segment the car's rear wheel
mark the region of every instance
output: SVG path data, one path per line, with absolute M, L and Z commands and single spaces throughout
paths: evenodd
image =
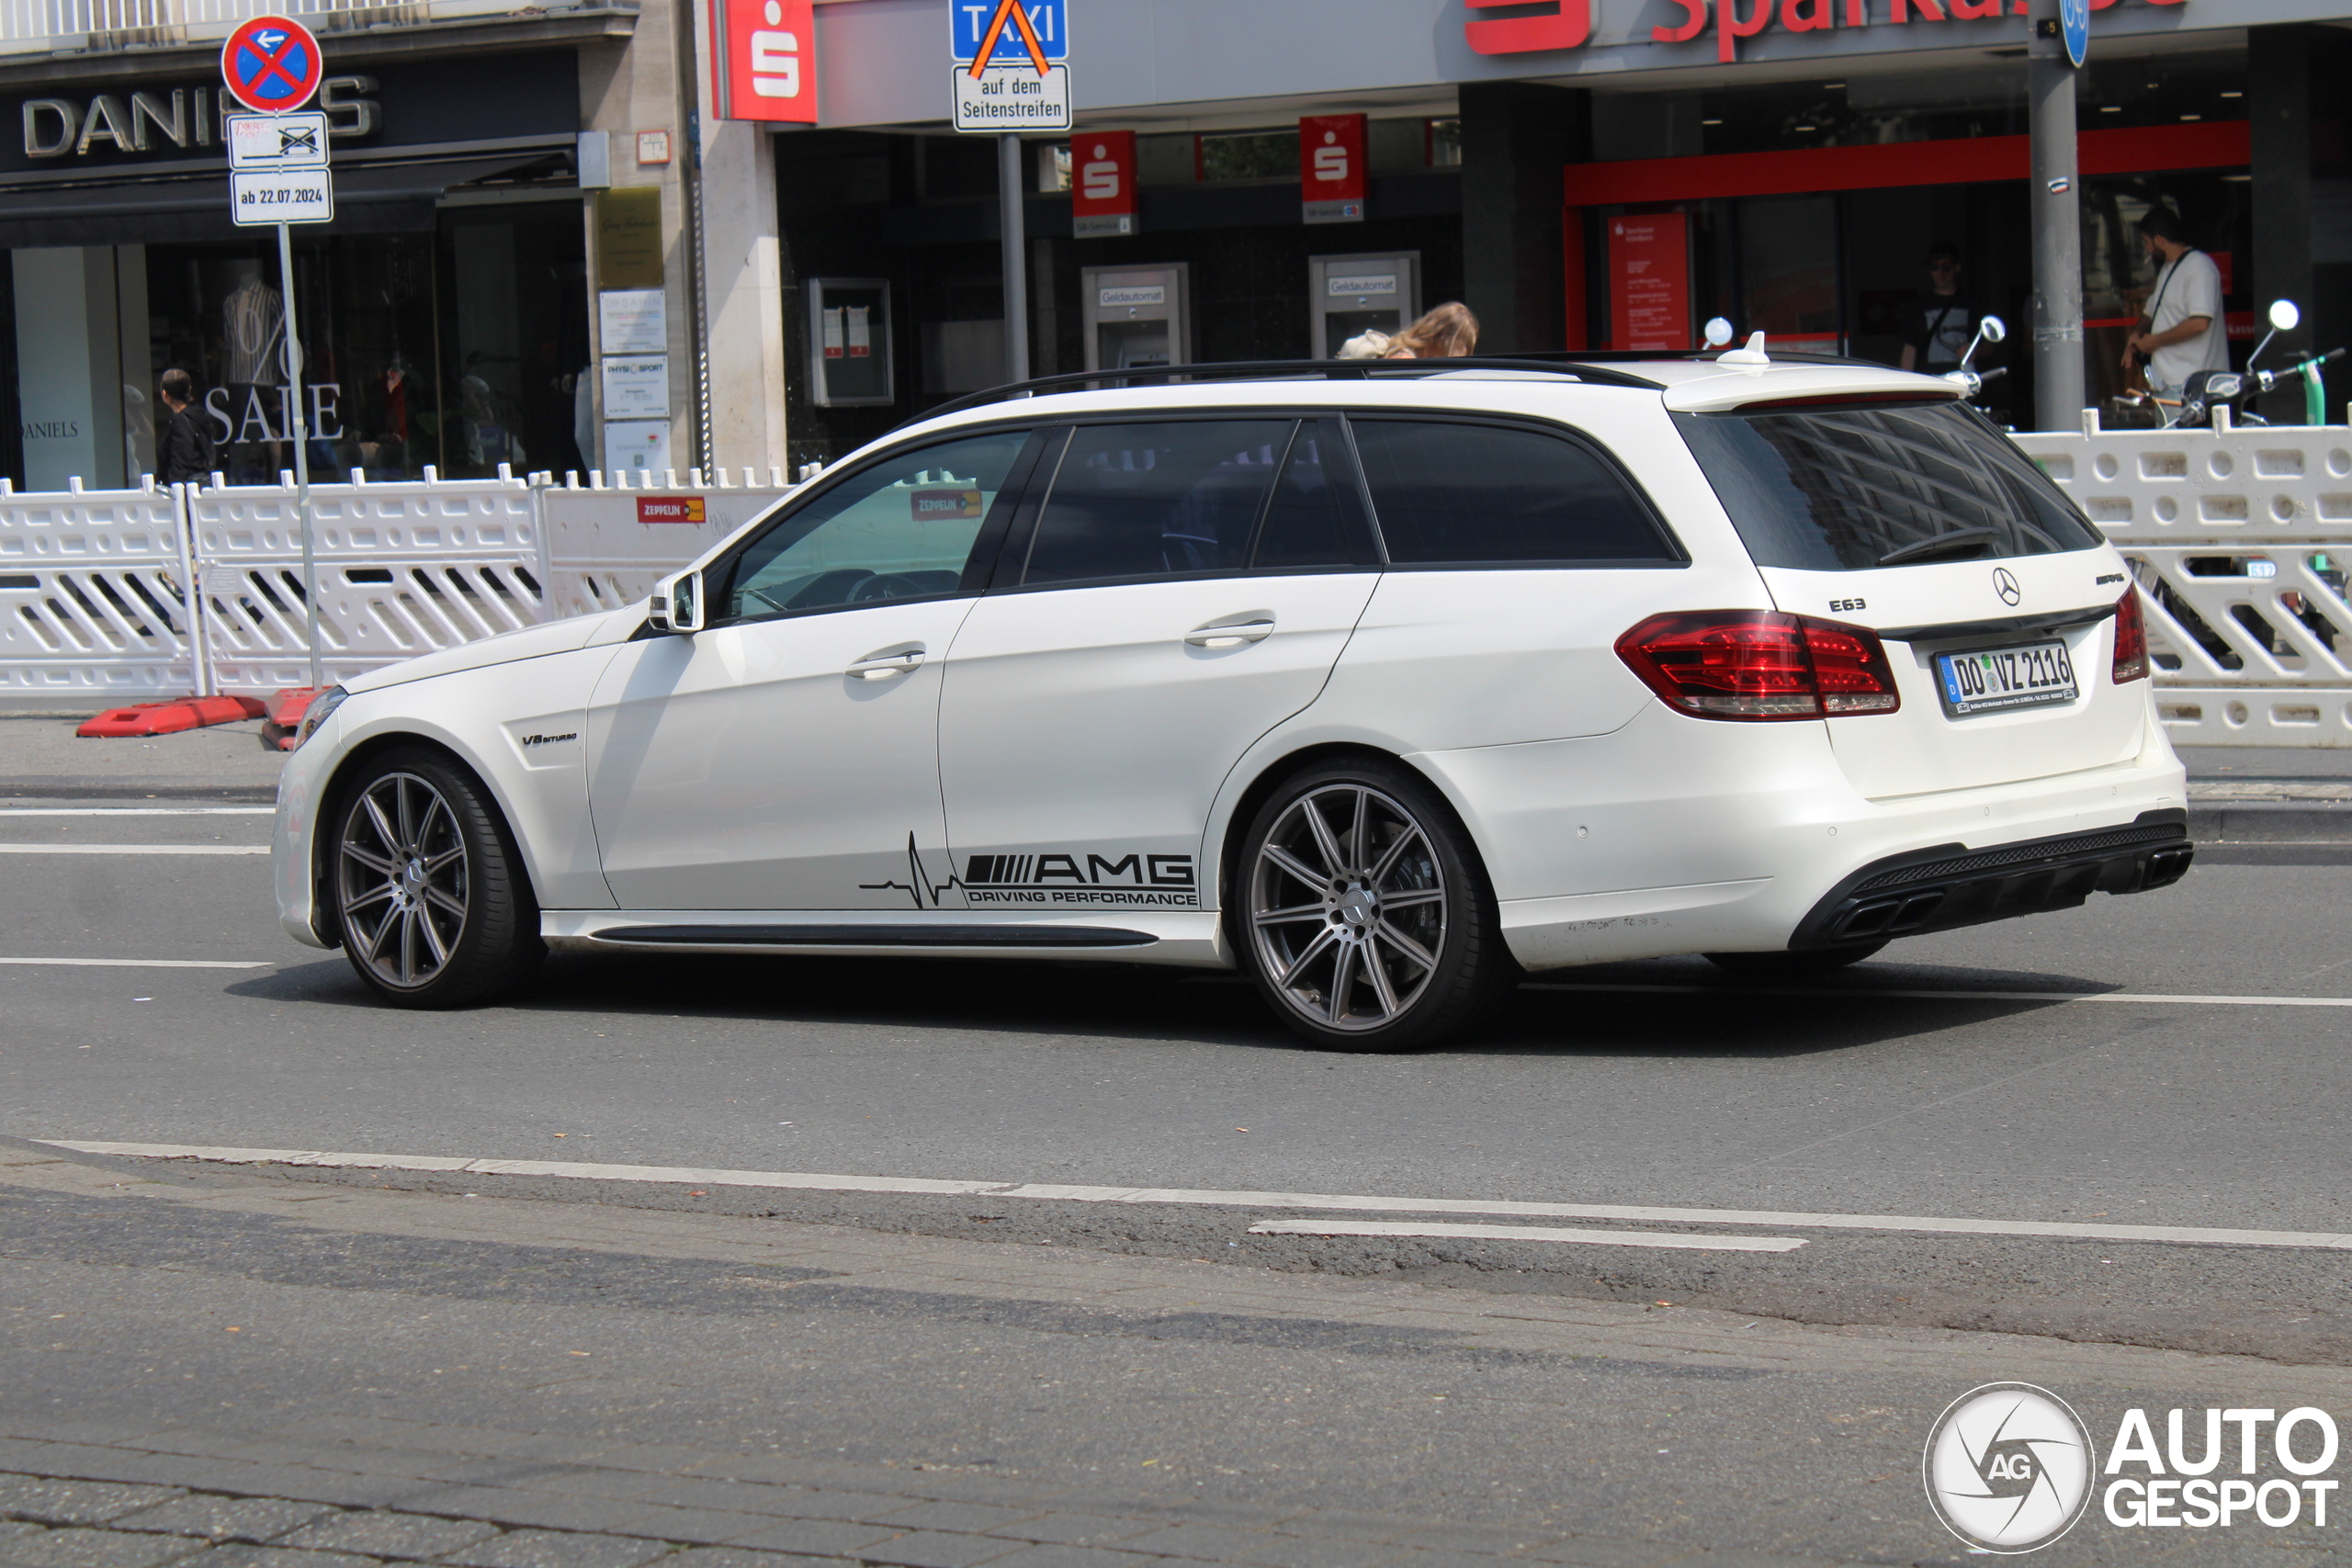
M 1234 881 L 1240 909 L 1232 938 L 1264 997 L 1288 1025 L 1320 1046 L 1359 1052 L 1401 1051 L 1434 1044 L 1476 1023 L 1508 993 L 1519 972 L 1504 946 L 1490 885 L 1469 838 L 1435 791 L 1408 768 L 1369 760 L 1312 768 L 1285 782 L 1258 811 L 1246 834 Z
M 1711 963 L 1742 978 L 1762 981 L 1790 981 L 1824 976 L 1867 960 L 1888 945 L 1884 941 L 1842 948 L 1798 951 L 1713 953 L 1703 954 Z
M 363 982 L 393 1005 L 422 1009 L 462 1007 L 490 999 L 527 977 L 543 956 L 536 902 L 492 802 L 476 779 L 435 752 L 406 748 L 376 758 L 341 797 L 330 883 L 348 959 Z

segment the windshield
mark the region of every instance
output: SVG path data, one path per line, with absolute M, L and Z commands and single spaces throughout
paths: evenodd
M 2008 558 L 2089 549 L 2103 537 L 2034 463 L 1978 413 L 1956 402 L 1723 414 L 1676 413 L 1675 421 L 1758 565 L 1820 571 L 1856 571 L 1891 566 Z

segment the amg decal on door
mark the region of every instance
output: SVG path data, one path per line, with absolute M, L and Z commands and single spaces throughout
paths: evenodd
M 1054 852 L 1012 855 L 975 855 L 968 858 L 962 879 L 968 902 L 975 904 L 1197 908 L 1199 903 L 1193 860 L 1190 854 L 1150 854 L 1131 852 L 1113 857 L 1092 852 Z

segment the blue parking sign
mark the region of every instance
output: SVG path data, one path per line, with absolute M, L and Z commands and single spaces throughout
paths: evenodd
M 958 62 L 972 62 L 992 28 L 998 38 L 987 63 L 993 65 L 1015 64 L 1030 60 L 1030 50 L 1012 9 L 1016 6 L 1026 18 L 1045 58 L 1052 63 L 1068 61 L 1067 0 L 949 0 L 953 58 Z

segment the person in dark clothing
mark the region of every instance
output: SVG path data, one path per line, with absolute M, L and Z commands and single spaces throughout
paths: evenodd
M 170 414 L 160 446 L 160 480 L 164 484 L 205 481 L 218 466 L 215 446 L 206 418 L 191 410 L 195 389 L 189 373 L 176 367 L 166 370 L 160 378 L 159 391 Z
M 1927 258 L 1931 288 L 1917 298 L 1908 309 L 1901 368 L 1936 374 L 1957 368 L 1976 331 L 1980 314 L 1961 287 L 1964 265 L 1957 245 L 1941 241 L 1929 249 Z

